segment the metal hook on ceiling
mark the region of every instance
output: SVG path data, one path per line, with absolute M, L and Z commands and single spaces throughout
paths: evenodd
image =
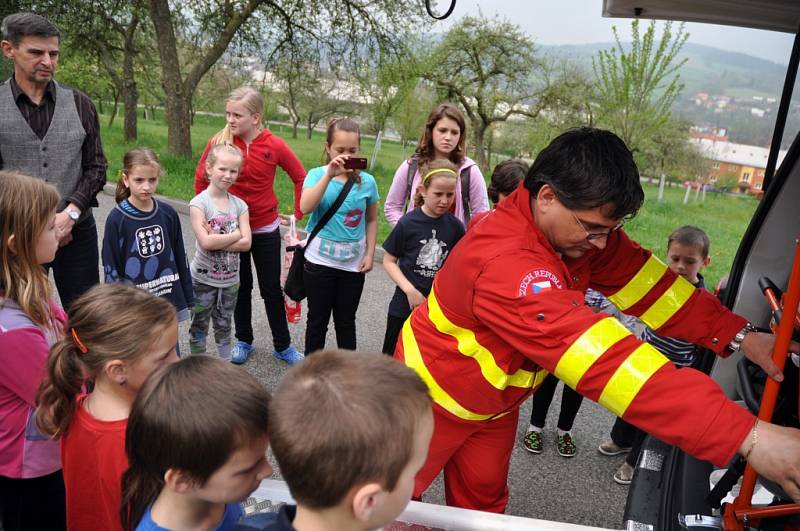
M 456 5 L 456 0 L 451 0 L 450 5 L 448 9 L 443 15 L 437 16 L 433 11 L 431 4 L 431 0 L 425 0 L 426 9 L 429 15 L 433 18 L 437 20 L 443 20 L 449 17 L 453 12 Z

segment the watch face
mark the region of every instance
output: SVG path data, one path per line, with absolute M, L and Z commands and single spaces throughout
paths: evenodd
M 72 221 L 77 221 L 79 217 L 79 215 L 77 211 L 70 209 L 69 210 L 68 208 L 67 213 L 70 219 L 74 220 Z

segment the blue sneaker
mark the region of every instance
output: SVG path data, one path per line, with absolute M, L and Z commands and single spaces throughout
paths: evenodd
M 290 365 L 295 365 L 304 359 L 304 355 L 297 351 L 295 347 L 290 344 L 285 350 L 281 351 L 276 351 L 272 354 L 278 359 L 286 362 Z
M 244 364 L 247 360 L 254 347 L 253 345 L 242 341 L 236 341 L 232 349 L 231 356 L 231 362 L 235 364 Z

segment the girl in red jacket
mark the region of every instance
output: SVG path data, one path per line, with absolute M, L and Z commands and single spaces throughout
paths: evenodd
M 278 201 L 274 191 L 274 179 L 278 166 L 284 169 L 294 183 L 294 196 L 295 216 L 298 220 L 303 217 L 299 209 L 299 200 L 306 172 L 301 162 L 284 141 L 261 126 L 263 102 L 261 94 L 255 88 L 244 86 L 233 91 L 226 103 L 226 126 L 209 141 L 197 165 L 195 176 L 195 190 L 199 195 L 209 184 L 205 176 L 206 160 L 209 149 L 214 145 L 222 143 L 232 144 L 239 148 L 244 156 L 238 179 L 230 189 L 231 193 L 244 200 L 248 207 L 252 232 L 251 251 L 241 253 L 240 286 L 234 315 L 236 342 L 232 351 L 232 362 L 239 364 L 244 363 L 253 349 L 253 332 L 251 320 L 251 294 L 253 287 L 251 255 L 254 263 L 260 291 L 265 303 L 267 317 L 273 336 L 274 356 L 293 365 L 303 358 L 291 343 L 280 282 L 281 262 L 281 238 L 279 228 L 282 221 L 288 222 L 288 216 L 279 215 Z

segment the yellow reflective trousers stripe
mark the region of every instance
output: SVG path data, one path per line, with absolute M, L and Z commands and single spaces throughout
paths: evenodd
M 564 353 L 555 369 L 554 375 L 574 390 L 582 377 L 604 352 L 621 340 L 632 334 L 618 320 L 612 317 L 608 317 L 598 321 L 583 333 Z
M 667 266 L 652 254 L 642 267 L 632 279 L 621 289 L 616 293 L 608 298 L 620 311 L 624 311 L 632 306 L 642 299 L 655 285 L 663 275 L 667 268 Z
M 622 416 L 643 386 L 656 371 L 668 362 L 667 358 L 649 344 L 644 343 L 631 353 L 628 357 L 618 368 L 609 380 L 597 402 L 602 405 L 618 416 Z
M 457 342 L 459 352 L 464 355 L 473 358 L 478 364 L 484 378 L 494 387 L 499 390 L 504 390 L 509 386 L 524 388 L 531 388 L 534 384 L 534 372 L 521 369 L 512 374 L 508 374 L 497 365 L 494 355 L 487 349 L 479 343 L 473 331 L 457 326 L 446 317 L 438 303 L 433 289 L 428 298 L 429 318 L 439 332 L 454 338 Z

